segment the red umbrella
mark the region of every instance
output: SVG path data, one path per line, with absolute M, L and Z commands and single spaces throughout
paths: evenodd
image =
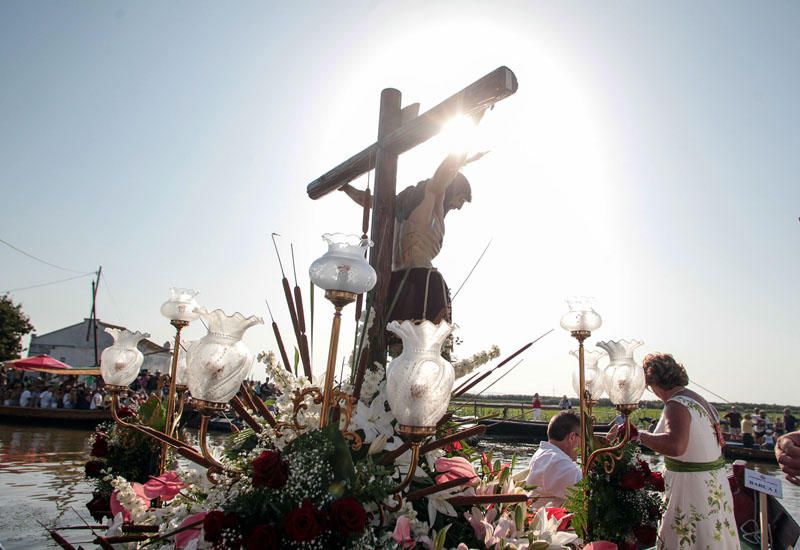
M 70 369 L 70 366 L 53 358 L 45 354 L 24 358 L 5 362 L 5 366 L 21 370 L 59 369 Z

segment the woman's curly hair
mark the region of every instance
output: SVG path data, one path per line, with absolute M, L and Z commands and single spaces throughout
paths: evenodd
M 671 354 L 655 353 L 646 356 L 643 361 L 642 366 L 644 368 L 647 384 L 657 386 L 666 390 L 672 389 L 678 386 L 686 386 L 689 382 L 689 378 L 683 365 L 676 362 Z

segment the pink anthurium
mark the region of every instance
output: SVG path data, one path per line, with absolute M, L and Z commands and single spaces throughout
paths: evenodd
M 440 484 L 463 477 L 467 477 L 471 479 L 466 483 L 472 483 L 478 480 L 476 473 L 472 465 L 465 459 L 461 457 L 455 457 L 449 458 L 441 457 L 436 460 L 435 465 L 435 471 L 442 474 L 436 477 L 436 483 Z
M 110 500 L 110 505 L 112 516 L 116 516 L 116 515 L 121 512 L 123 521 L 126 522 L 130 521 L 130 512 L 124 508 L 118 499 L 118 490 L 114 490 L 111 495 Z
M 150 500 L 159 498 L 163 501 L 168 501 L 175 497 L 181 490 L 187 486 L 174 471 L 169 471 L 157 477 L 153 477 L 143 485 L 144 495 Z
M 413 548 L 416 544 L 415 540 L 411 537 L 410 518 L 402 514 L 397 520 L 392 537 L 395 542 L 403 548 Z
M 182 549 L 187 547 L 191 542 L 199 537 L 203 526 L 202 522 L 207 514 L 207 512 L 200 512 L 187 517 L 179 524 L 179 529 L 182 529 L 191 524 L 199 523 L 193 527 L 188 528 L 176 534 L 175 545 L 176 549 Z

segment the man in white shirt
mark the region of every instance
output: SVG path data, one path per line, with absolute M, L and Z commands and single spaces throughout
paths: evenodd
M 32 393 L 27 385 L 24 390 L 20 396 L 20 401 L 19 403 L 21 407 L 27 407 L 31 405 L 32 397 Z
M 94 391 L 90 405 L 90 410 L 94 410 L 100 408 L 103 402 L 103 397 L 98 389 Z
M 50 408 L 53 398 L 53 394 L 49 387 L 41 393 L 39 398 L 40 400 L 40 408 Z
M 540 446 L 531 459 L 529 475 L 526 480 L 526 484 L 535 486 L 533 507 L 539 507 L 551 502 L 554 507 L 562 506 L 566 497 L 567 490 L 581 479 L 581 471 L 575 462 L 580 444 L 580 419 L 576 414 L 570 411 L 562 411 L 553 417 L 548 424 L 548 441 L 541 442 Z

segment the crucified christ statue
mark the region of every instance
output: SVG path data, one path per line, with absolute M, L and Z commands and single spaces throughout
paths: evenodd
M 465 202 L 471 202 L 471 186 L 466 177 L 459 171 L 463 166 L 480 158 L 487 153 L 482 152 L 468 157 L 465 153 L 448 155 L 430 179 L 424 180 L 401 191 L 396 197 L 395 210 L 392 271 L 389 289 L 389 297 L 387 322 L 394 320 L 428 320 L 437 323 L 443 320 L 452 321 L 449 290 L 442 276 L 432 264 L 442 247 L 445 230 L 444 219 L 449 211 L 461 208 Z M 347 184 L 340 189 L 362 207 L 369 198 L 366 193 Z

